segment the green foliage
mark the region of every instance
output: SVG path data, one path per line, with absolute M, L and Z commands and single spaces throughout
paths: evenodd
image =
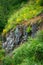
M 19 10 L 15 13 L 14 12 L 8 20 L 8 23 L 5 27 L 6 31 L 7 30 L 7 33 L 11 28 L 15 28 L 16 24 L 21 23 L 23 19 L 24 20 L 27 19 L 27 20 L 32 18 L 33 17 L 37 16 L 40 12 L 41 14 L 42 8 L 42 7 L 38 5 L 34 4 L 35 5 L 29 5 L 27 4 Z M 7 28 L 7 29 L 6 29 L 6 28 Z
M 1 16 L 0 16 L 0 32 L 3 30 L 4 27 L 6 28 L 7 27 L 7 31 L 9 31 L 11 28 L 15 27 L 17 23 L 20 23 L 21 21 L 25 19 L 29 19 L 37 15 L 42 11 L 42 8 L 40 6 L 37 6 L 37 4 L 35 4 L 35 2 L 34 2 L 35 0 L 33 1 L 32 0 L 29 0 L 29 3 L 27 3 L 28 0 L 19 0 L 19 1 L 18 0 L 14 0 L 12 1 L 12 0 L 0 0 L 0 14 Z M 17 22 L 15 23 L 15 21 Z M 31 2 L 31 5 L 30 2 Z M 32 2 L 33 2 L 33 5 Z M 29 4 L 29 5 L 28 4 Z M 8 22 L 8 23 L 7 23 Z M 7 24 L 7 25 L 6 24 Z M 5 25 L 6 25 L 6 26 Z M 10 27 L 9 27 L 10 26 Z
M 29 33 L 31 31 L 31 27 L 29 26 L 28 26 L 26 31 Z
M 38 4 L 42 6 L 43 6 L 43 0 L 39 0 Z
M 41 60 L 43 63 L 43 41 L 42 43 L 43 39 L 42 39 L 43 35 L 42 37 L 43 32 L 42 34 L 43 31 L 41 31 L 37 36 L 38 38 L 36 39 L 37 38 L 33 39 L 29 39 L 29 41 L 21 47 L 20 48 L 15 51 L 17 52 L 14 52 L 14 61 L 15 59 L 14 64 L 16 65 L 20 64 L 21 65 L 26 63 L 26 65 L 32 65 L 30 64 L 35 65 L 36 64 L 40 65 L 41 63 L 40 64 Z M 41 39 L 41 42 L 39 38 L 38 35 L 40 36 L 42 40 Z M 26 60 L 27 58 L 27 62 Z M 36 59 L 37 61 L 35 61 Z M 38 59 L 39 60 L 37 60 L 37 59 Z M 25 60 L 25 61 L 24 62 L 24 60 Z M 29 63 L 28 64 L 28 62 L 29 62 Z
M 43 44 L 43 29 L 42 31 L 38 31 L 36 36 L 36 40 L 38 37 L 39 42 L 42 42 Z
M 37 48 L 36 53 L 35 55 L 38 60 L 41 61 L 43 60 L 43 45 L 39 45 Z
M 1 49 L 0 52 L 0 59 L 2 59 L 3 58 L 5 54 L 5 50 Z
M 3 49 L 2 48 L 2 42 L 0 40 L 0 62 L 2 60 L 5 54 L 5 50 Z
M 22 2 L 25 3 L 28 1 L 26 0 L 18 0 L 20 1 L 16 0 L 11 1 L 13 0 L 0 0 L 0 31 L 1 33 L 3 29 L 7 23 L 9 17 L 13 12 L 14 10 L 14 12 L 20 8 L 21 7 L 23 6 L 20 6 Z
M 9 58 L 11 57 L 6 57 L 3 62 L 3 65 L 12 65 L 12 59 Z
M 0 5 L 0 33 L 4 27 L 6 23 L 6 18 L 4 13 L 4 9 L 3 6 Z
M 39 37 L 38 37 L 38 35 L 40 36 L 41 35 L 41 38 L 43 40 L 42 38 L 42 35 L 41 34 L 43 34 L 42 32 L 43 32 L 43 31 L 40 32 L 40 34 L 36 35 L 37 37 L 33 39 L 31 38 L 28 39 L 28 42 L 26 42 L 18 48 L 13 51 L 13 56 L 12 56 L 12 60 L 10 56 L 9 60 L 8 60 L 8 57 L 5 57 L 5 60 L 3 60 L 5 63 L 3 65 L 7 65 L 8 64 L 9 65 L 13 64 L 13 65 L 43 65 L 43 42 L 40 41 Z M 11 59 L 11 61 L 9 61 Z M 12 61 L 12 62 L 11 62 Z M 10 64 L 9 64 L 10 63 Z

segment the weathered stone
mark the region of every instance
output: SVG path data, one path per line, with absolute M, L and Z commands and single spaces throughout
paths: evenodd
M 36 23 L 32 25 L 32 32 L 31 36 L 34 37 L 36 32 L 37 32 L 38 28 L 38 24 Z

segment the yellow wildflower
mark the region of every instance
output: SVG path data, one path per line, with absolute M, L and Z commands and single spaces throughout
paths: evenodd
M 3 31 L 3 33 L 4 35 L 7 31 L 5 28 Z
M 24 14 L 23 17 L 26 18 L 26 14 Z
M 17 23 L 18 22 L 22 20 L 19 18 L 16 19 Z

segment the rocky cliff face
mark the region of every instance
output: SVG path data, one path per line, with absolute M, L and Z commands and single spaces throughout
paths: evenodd
M 7 53 L 12 51 L 16 46 L 24 42 L 25 40 L 26 42 L 29 35 L 30 34 L 30 36 L 34 38 L 35 37 L 35 33 L 39 30 L 43 30 L 43 19 L 41 23 L 40 21 L 39 25 L 37 22 L 30 25 L 31 29 L 30 32 L 27 32 L 26 30 L 28 26 L 26 23 L 24 25 L 20 25 L 22 24 L 16 26 L 16 28 L 12 31 L 10 31 L 5 37 L 4 35 L 5 39 L 4 37 L 3 48 L 5 49 L 5 53 L 6 51 Z M 31 32 L 31 34 L 29 33 Z

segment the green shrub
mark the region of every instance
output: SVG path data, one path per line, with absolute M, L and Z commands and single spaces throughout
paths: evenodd
M 7 58 L 3 59 L 3 65 L 12 65 L 12 59 L 9 57 L 5 57 Z
M 43 0 L 39 0 L 39 3 L 42 7 L 43 5 Z
M 41 30 L 40 33 L 38 32 L 39 34 L 36 35 L 36 38 L 33 39 L 31 38 L 28 39 L 29 40 L 19 47 L 19 48 L 16 49 L 13 51 L 13 55 L 11 60 L 11 57 L 5 57 L 5 59 L 3 60 L 4 61 L 4 64 L 3 65 L 11 65 L 12 63 L 13 65 L 35 65 L 36 64 L 36 65 L 43 65 L 43 41 L 42 41 L 42 35 L 40 35 L 40 34 L 43 34 Z M 40 38 L 38 36 L 40 36 L 41 37 L 41 41 L 40 41 Z M 41 41 L 42 41 L 42 42 Z M 9 59 L 9 60 L 8 60 Z
M 43 45 L 40 44 L 37 48 L 36 53 L 35 57 L 36 55 L 36 59 L 39 59 L 37 60 L 42 61 L 43 59 Z
M 42 31 L 38 31 L 36 37 L 37 41 L 42 42 L 43 44 L 43 29 Z
M 8 19 L 11 14 L 19 9 L 20 9 L 21 2 L 22 3 L 26 3 L 28 1 L 26 0 L 12 0 L 14 1 L 10 0 L 0 0 L 0 34 L 2 32 L 4 28 L 7 23 Z
M 5 54 L 5 50 L 1 49 L 0 52 L 0 59 L 4 57 Z

